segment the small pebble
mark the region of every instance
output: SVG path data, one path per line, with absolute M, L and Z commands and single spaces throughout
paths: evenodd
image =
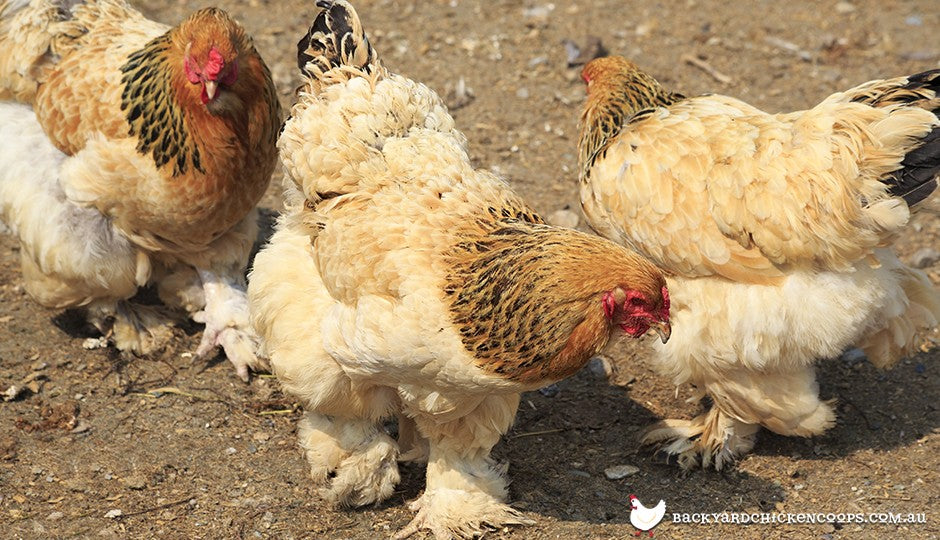
M 837 13 L 842 14 L 847 14 L 855 11 L 857 9 L 852 3 L 843 1 L 836 4 L 835 8 Z
M 55 521 L 60 519 L 64 517 L 64 513 L 59 511 L 56 511 L 49 514 L 46 519 L 50 521 Z
M 841 356 L 842 361 L 849 365 L 853 365 L 867 360 L 866 354 L 860 349 L 856 348 L 852 348 L 845 351 Z
M 554 397 L 558 394 L 560 390 L 556 384 L 552 384 L 542 388 L 538 390 L 540 394 L 546 397 Z
M 590 474 L 584 471 L 573 469 L 575 470 L 569 470 L 568 472 L 570 475 L 582 477 L 586 478 L 590 478 L 591 476 Z
M 102 336 L 98 338 L 88 338 L 83 341 L 82 346 L 84 349 L 91 350 L 106 348 L 108 344 L 108 340 Z
M 533 58 L 528 62 L 528 66 L 531 68 L 541 64 L 544 64 L 548 62 L 548 58 L 545 56 L 540 56 Z
M 639 472 L 639 468 L 631 465 L 617 465 L 605 469 L 604 473 L 607 478 L 611 480 L 618 480 L 630 476 Z
M 590 373 L 596 377 L 602 379 L 606 379 L 610 377 L 612 373 L 610 362 L 606 357 L 600 356 L 594 356 L 589 362 L 587 367 Z
M 226 454 L 231 455 L 235 454 L 238 451 L 233 447 L 228 447 L 225 451 Z
M 921 16 L 917 15 L 912 15 L 905 18 L 905 24 L 912 26 L 920 26 L 923 24 L 923 20 Z
M 123 479 L 122 482 L 128 489 L 135 490 L 141 490 L 147 487 L 147 480 L 142 475 L 138 474 L 134 474 Z
M 107 512 L 104 516 L 106 518 L 113 519 L 122 516 L 123 514 L 122 510 L 118 509 L 112 509 Z
M 527 88 L 524 87 L 520 88 L 516 91 L 516 97 L 520 99 L 528 99 L 530 96 L 529 90 Z

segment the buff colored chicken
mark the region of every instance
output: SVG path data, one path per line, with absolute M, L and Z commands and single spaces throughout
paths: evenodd
M 411 506 L 418 515 L 396 535 L 399 539 L 426 528 L 438 538 L 471 537 L 491 526 L 529 522 L 505 503 L 507 491 L 502 467 L 492 461 L 490 451 L 513 421 L 521 392 L 546 385 L 577 372 L 620 329 L 635 338 L 654 328 L 665 340 L 669 334 L 668 296 L 660 270 L 638 255 L 602 238 L 548 225 L 501 181 L 488 172 L 472 168 L 462 136 L 438 95 L 425 86 L 388 71 L 371 48 L 354 8 L 346 1 L 320 1 L 321 11 L 299 45 L 299 63 L 306 80 L 278 144 L 290 179 L 287 208 L 270 243 L 257 256 L 248 284 L 253 323 L 263 338 L 275 373 L 286 391 L 300 399 L 307 410 L 298 430 L 314 481 L 327 484 L 323 495 L 335 504 L 361 506 L 389 498 L 399 478 L 397 460 L 427 458 L 426 490 Z M 382 428 L 382 418 L 399 416 L 399 442 L 390 438 Z
M 612 57 L 593 60 L 582 71 L 589 90 L 580 133 L 580 185 L 583 209 L 592 227 L 605 237 L 640 251 L 667 271 L 676 331 L 669 343 L 657 348 L 656 368 L 678 384 L 691 383 L 713 406 L 691 421 L 667 420 L 647 431 L 645 442 L 658 443 L 685 468 L 697 466 L 721 468 L 752 449 L 760 425 L 780 434 L 805 437 L 820 434 L 832 426 L 836 417 L 830 403 L 819 401 L 813 361 L 836 356 L 856 343 L 876 366 L 887 367 L 914 350 L 916 330 L 935 326 L 940 315 L 940 297 L 924 273 L 901 264 L 889 245 L 909 220 L 911 209 L 935 190 L 940 166 L 939 71 L 868 83 L 831 96 L 810 110 L 770 115 L 734 98 L 718 95 L 687 98 L 669 91 L 624 58 Z
M 243 275 L 256 231 L 254 207 L 266 189 L 276 163 L 276 138 L 281 115 L 270 73 L 242 27 L 221 10 L 211 8 L 198 11 L 173 28 L 148 20 L 122 0 L 8 0 L 0 2 L 0 99 L 17 99 L 31 108 L 10 103 L 0 104 L 0 123 L 4 130 L 0 168 L 0 217 L 19 237 L 26 290 L 44 306 L 55 308 L 85 306 L 90 320 L 120 349 L 144 354 L 160 345 L 167 335 L 163 313 L 128 301 L 142 285 L 156 282 L 161 299 L 170 307 L 184 309 L 207 326 L 196 354 L 204 355 L 221 345 L 242 378 L 263 362 L 256 355 L 257 338 L 250 328 Z

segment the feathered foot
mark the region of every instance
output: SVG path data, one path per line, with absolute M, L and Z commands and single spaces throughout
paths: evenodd
M 299 438 L 309 464 L 311 476 L 315 482 L 329 484 L 320 491 L 325 500 L 339 506 L 360 506 L 380 502 L 390 497 L 400 479 L 397 461 L 399 445 L 371 421 L 334 417 L 308 412 L 299 424 Z
M 117 349 L 140 355 L 146 355 L 161 349 L 173 338 L 170 326 L 173 321 L 160 308 L 135 304 L 128 301 L 118 301 L 116 302 L 102 302 L 90 305 L 88 309 L 88 321 L 112 341 Z
M 423 529 L 429 530 L 437 540 L 449 540 L 455 538 L 465 539 L 481 536 L 490 527 L 497 528 L 507 525 L 530 525 L 534 523 L 517 510 L 492 498 L 475 494 L 471 496 L 466 492 L 458 490 L 437 490 L 433 492 L 426 492 L 420 497 L 408 504 L 410 510 L 418 512 L 411 522 L 392 537 L 395 540 L 401 540 L 414 534 Z
M 219 275 L 210 271 L 200 270 L 198 272 L 203 284 L 205 295 L 205 309 L 192 315 L 193 320 L 205 324 L 202 340 L 194 354 L 198 357 L 205 357 L 217 347 L 222 347 L 229 361 L 235 366 L 237 375 L 244 381 L 248 381 L 250 369 L 256 371 L 269 369 L 267 362 L 258 355 L 260 340 L 250 325 L 248 303 L 245 287 L 241 280 Z
M 456 538 L 465 539 L 482 535 L 490 527 L 497 528 L 506 525 L 528 525 L 534 523 L 517 510 L 503 503 L 507 493 L 504 475 L 508 465 L 497 465 L 488 457 L 469 458 L 456 452 L 436 452 L 432 445 L 427 474 L 427 488 L 419 498 L 409 504 L 409 508 L 418 513 L 410 523 L 392 537 L 397 540 L 404 539 L 423 529 L 429 530 L 438 540 Z
M 719 471 L 753 448 L 759 425 L 744 423 L 728 416 L 713 406 L 708 412 L 690 420 L 666 419 L 648 428 L 642 438 L 642 443 L 657 445 L 660 452 L 676 457 L 681 468 L 687 471 L 701 464 L 703 469 L 712 466 Z

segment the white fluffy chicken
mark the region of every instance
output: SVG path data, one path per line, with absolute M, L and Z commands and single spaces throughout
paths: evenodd
M 306 411 L 298 431 L 314 481 L 327 484 L 323 496 L 335 504 L 358 506 L 388 499 L 399 479 L 397 460 L 427 456 L 426 490 L 411 506 L 418 514 L 397 538 L 428 528 L 437 538 L 472 537 L 490 526 L 529 522 L 504 502 L 507 493 L 503 470 L 490 457 L 490 451 L 513 421 L 521 392 L 548 384 L 577 372 L 618 331 L 638 338 L 652 328 L 666 340 L 670 333 L 668 296 L 660 270 L 634 253 L 600 237 L 547 225 L 495 175 L 473 168 L 464 147 L 465 140 L 437 94 L 425 86 L 386 70 L 369 44 L 354 8 L 346 1 L 320 1 L 321 11 L 299 46 L 298 62 L 306 80 L 279 141 L 282 159 L 293 184 L 288 186 L 287 207 L 268 246 L 258 254 L 248 282 L 252 321 L 264 341 L 274 371 L 286 391 L 302 400 Z M 383 431 L 382 418 L 399 416 L 399 442 Z
M 889 366 L 914 349 L 917 329 L 934 327 L 940 315 L 940 296 L 925 274 L 900 262 L 889 246 L 909 220 L 910 210 L 936 190 L 940 158 L 940 70 L 868 83 L 833 95 L 809 110 L 770 115 L 730 96 L 708 95 L 688 98 L 669 91 L 622 56 L 595 59 L 582 70 L 588 89 L 580 136 L 581 202 L 590 225 L 603 236 L 638 250 L 669 273 L 676 333 L 656 354 L 655 367 L 678 384 L 693 383 L 700 397 L 710 396 L 713 407 L 693 420 L 667 420 L 646 433 L 646 442 L 659 443 L 685 468 L 714 465 L 718 470 L 752 448 L 760 425 L 782 435 L 809 436 L 820 434 L 834 424 L 835 414 L 830 404 L 819 400 L 813 363 L 816 359 L 836 357 L 853 344 L 860 346 L 877 367 Z

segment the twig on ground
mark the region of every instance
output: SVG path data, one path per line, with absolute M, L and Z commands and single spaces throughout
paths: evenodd
M 705 61 L 695 56 L 688 54 L 684 54 L 681 58 L 682 61 L 700 69 L 720 83 L 727 84 L 731 82 L 732 78 L 729 76 L 720 72 Z

